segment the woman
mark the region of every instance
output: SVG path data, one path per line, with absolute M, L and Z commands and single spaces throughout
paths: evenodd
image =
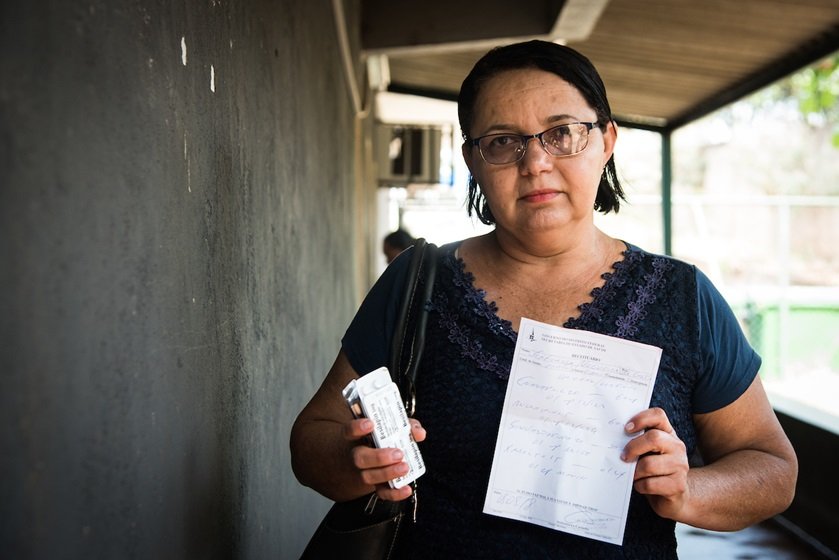
M 676 558 L 675 521 L 714 530 L 737 530 L 780 512 L 791 503 L 797 472 L 796 457 L 766 398 L 757 374 L 761 360 L 747 343 L 729 308 L 701 271 L 673 259 L 654 255 L 606 235 L 593 225 L 593 211 L 617 211 L 622 194 L 612 157 L 617 135 L 602 81 L 589 61 L 574 50 L 548 42 L 534 41 L 493 49 L 478 62 L 462 85 L 458 113 L 464 137 L 463 155 L 471 173 L 468 208 L 495 231 L 442 247 L 428 325 L 426 353 L 417 380 L 417 408 L 414 429 L 428 470 L 418 483 L 417 519 L 401 550 L 406 558 Z M 634 435 L 620 459 L 637 464 L 623 547 L 481 513 L 519 324 L 522 317 L 656 345 L 664 349 L 650 407 L 627 420 L 626 433 Z M 398 451 L 365 447 L 360 439 L 373 429 L 368 420 L 351 420 L 340 391 L 352 379 L 385 363 L 398 290 L 409 256 L 403 254 L 390 266 L 371 291 L 345 335 L 341 352 L 319 391 L 301 413 L 292 432 L 293 467 L 300 481 L 334 500 L 348 500 L 374 490 L 385 500 L 408 499 L 411 488 L 389 489 L 386 482 L 408 470 Z M 688 463 L 701 454 L 702 466 Z

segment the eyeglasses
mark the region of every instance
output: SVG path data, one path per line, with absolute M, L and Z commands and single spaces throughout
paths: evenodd
M 515 163 L 522 159 L 527 149 L 528 142 L 532 139 L 537 139 L 548 154 L 557 157 L 571 156 L 580 153 L 586 148 L 590 130 L 599 124 L 596 122 L 574 122 L 556 126 L 537 134 L 523 135 L 508 133 L 491 134 L 474 139 L 470 141 L 472 146 L 478 146 L 482 158 L 488 163 L 496 165 Z

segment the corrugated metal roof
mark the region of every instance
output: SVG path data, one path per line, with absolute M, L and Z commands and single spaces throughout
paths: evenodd
M 564 41 L 592 59 L 605 81 L 613 111 L 619 120 L 653 128 L 675 128 L 693 120 L 839 49 L 839 0 L 537 0 L 522 2 L 485 0 L 481 3 L 437 0 L 414 2 L 402 0 L 362 0 L 362 48 L 365 54 L 386 54 L 390 66 L 390 90 L 454 99 L 464 76 L 490 45 L 533 37 L 550 38 L 552 30 L 568 36 L 574 31 L 560 20 L 565 11 L 595 6 L 591 34 L 584 39 Z

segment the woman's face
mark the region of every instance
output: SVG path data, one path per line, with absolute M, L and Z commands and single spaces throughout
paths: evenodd
M 610 122 L 605 132 L 596 126 L 589 131 L 587 147 L 581 152 L 572 156 L 556 157 L 547 153 L 537 139 L 529 140 L 524 156 L 516 163 L 493 165 L 484 161 L 477 146 L 464 144 L 463 153 L 466 163 L 486 198 L 496 222 L 496 227 L 518 236 L 549 231 L 569 224 L 591 222 L 596 195 L 603 169 L 612 153 L 617 132 Z M 536 69 L 522 69 L 502 72 L 484 84 L 476 100 L 472 128 L 468 132 L 471 139 L 497 133 L 536 134 L 555 126 L 573 122 L 592 122 L 598 120 L 595 111 L 576 88 L 555 74 Z

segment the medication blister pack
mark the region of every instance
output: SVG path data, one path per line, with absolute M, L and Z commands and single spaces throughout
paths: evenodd
M 393 382 L 386 367 L 382 367 L 349 383 L 343 391 L 343 395 L 356 418 L 365 417 L 371 419 L 375 425 L 372 435 L 373 445 L 378 448 L 400 448 L 403 452 L 410 471 L 406 475 L 389 481 L 390 488 L 400 488 L 412 482 L 425 473 L 425 466 L 418 447 L 411 434 L 410 424 L 401 399 L 397 385 Z

